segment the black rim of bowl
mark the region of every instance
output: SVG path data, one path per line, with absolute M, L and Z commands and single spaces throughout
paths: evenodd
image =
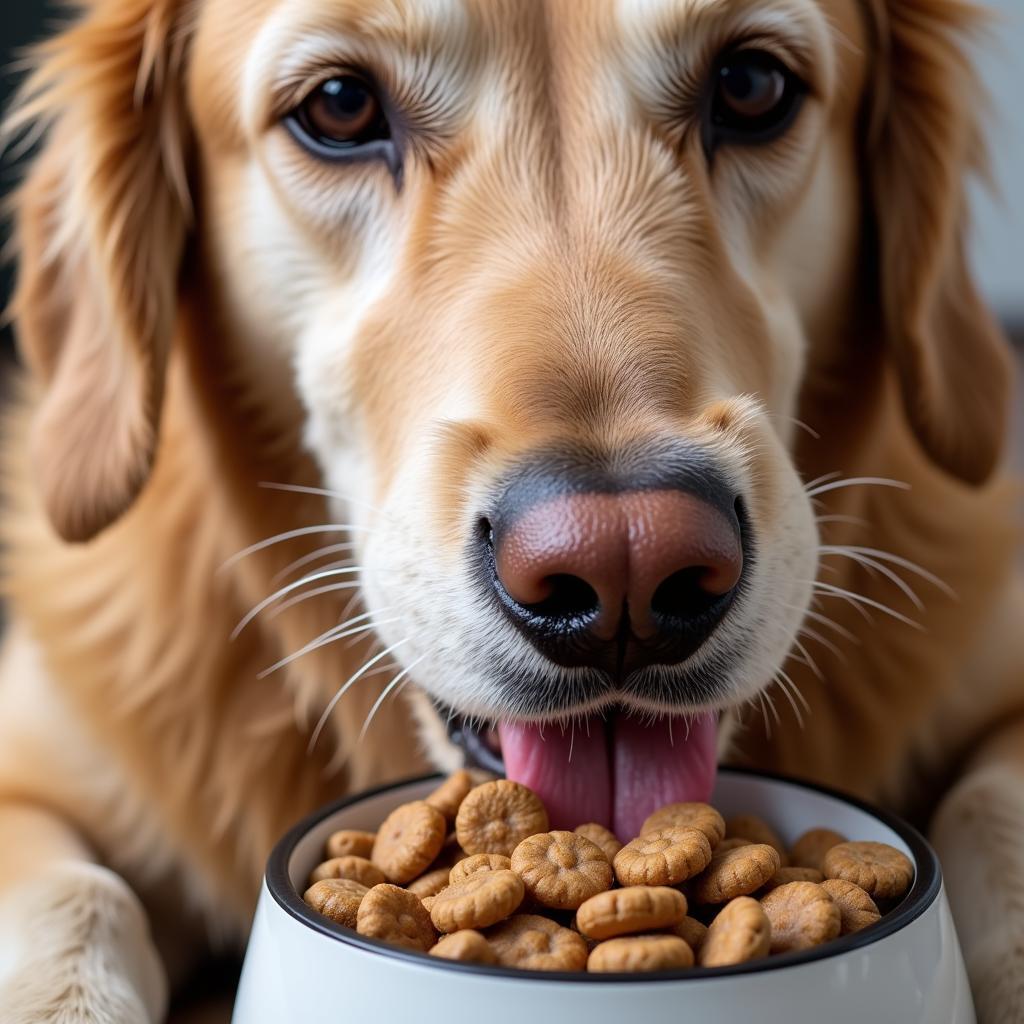
M 520 980 L 573 982 L 583 984 L 699 981 L 794 967 L 838 956 L 881 941 L 912 923 L 932 905 L 941 889 L 941 872 L 935 851 L 915 828 L 892 814 L 833 789 L 782 775 L 739 768 L 722 768 L 722 774 L 754 777 L 784 783 L 840 800 L 876 818 L 900 836 L 911 852 L 917 868 L 911 888 L 900 904 L 884 915 L 878 924 L 807 951 L 778 955 L 732 967 L 690 969 L 642 974 L 536 971 L 465 963 L 433 957 L 368 938 L 332 922 L 308 907 L 291 883 L 288 866 L 296 846 L 305 835 L 329 817 L 350 806 L 389 791 L 444 778 L 440 775 L 427 775 L 377 787 L 337 801 L 312 814 L 292 828 L 273 849 L 266 870 L 266 885 L 275 900 L 286 913 L 314 931 L 363 951 L 446 970 Z

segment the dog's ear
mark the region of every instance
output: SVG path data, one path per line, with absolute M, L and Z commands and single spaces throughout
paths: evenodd
M 13 313 L 20 349 L 41 393 L 32 432 L 32 460 L 46 507 L 57 533 L 74 542 L 91 538 L 126 511 L 147 481 L 155 455 L 168 351 L 175 318 L 177 286 L 189 212 L 185 164 L 188 143 L 182 82 L 187 36 L 179 15 L 182 0 L 91 0 L 80 21 L 42 48 L 37 71 L 28 80 L 8 125 L 12 133 L 43 132 L 43 149 L 15 201 L 20 268 Z
M 1007 427 L 1011 376 L 1008 346 L 970 277 L 965 250 L 965 178 L 980 165 L 983 96 L 963 47 L 967 35 L 978 26 L 979 9 L 964 0 L 873 0 L 878 67 L 868 100 L 866 153 L 878 251 L 879 294 L 889 349 L 897 367 L 908 421 L 924 450 L 935 463 L 968 483 L 980 484 L 988 478 L 998 462 Z

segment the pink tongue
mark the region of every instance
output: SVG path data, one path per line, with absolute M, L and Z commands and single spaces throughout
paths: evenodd
M 617 714 L 607 723 L 599 716 L 592 716 L 574 729 L 521 723 L 502 723 L 499 729 L 507 777 L 530 787 L 542 798 L 549 812 L 553 828 L 570 828 L 591 820 L 610 826 L 621 840 L 636 837 L 645 818 L 656 809 L 671 802 L 709 800 L 714 785 L 716 770 L 716 716 L 708 713 L 690 721 L 680 716 L 659 719 L 654 725 L 644 725 L 640 718 Z

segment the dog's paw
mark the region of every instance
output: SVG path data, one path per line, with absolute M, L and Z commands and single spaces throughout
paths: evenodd
M 78 863 L 61 866 L 42 880 L 20 890 L 0 908 L 0 949 L 11 954 L 5 967 L 0 963 L 0 1020 L 5 1024 L 160 1024 L 166 1007 L 166 980 L 151 939 L 145 915 L 136 896 L 119 876 L 100 867 Z
M 979 1024 L 1020 1024 L 1024 1019 L 1024 931 L 997 930 L 969 954 L 967 966 Z

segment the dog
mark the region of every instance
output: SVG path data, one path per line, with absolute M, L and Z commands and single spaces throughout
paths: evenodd
M 966 179 L 981 163 L 982 103 L 965 48 L 982 15 L 963 0 L 84 0 L 74 20 L 41 49 L 8 130 L 42 144 L 14 204 L 21 273 L 12 312 L 27 373 L 5 431 L 4 582 L 10 617 L 0 667 L 0 1014 L 6 1023 L 155 1024 L 203 950 L 241 948 L 269 847 L 292 821 L 345 791 L 488 754 L 542 794 L 558 824 L 593 818 L 627 832 L 657 802 L 708 796 L 717 759 L 800 776 L 882 803 L 927 826 L 940 854 L 981 1022 L 1017 1021 L 1024 1001 L 1024 647 L 1014 487 L 1002 465 L 1012 377 L 1007 346 L 973 285 L 964 253 Z

